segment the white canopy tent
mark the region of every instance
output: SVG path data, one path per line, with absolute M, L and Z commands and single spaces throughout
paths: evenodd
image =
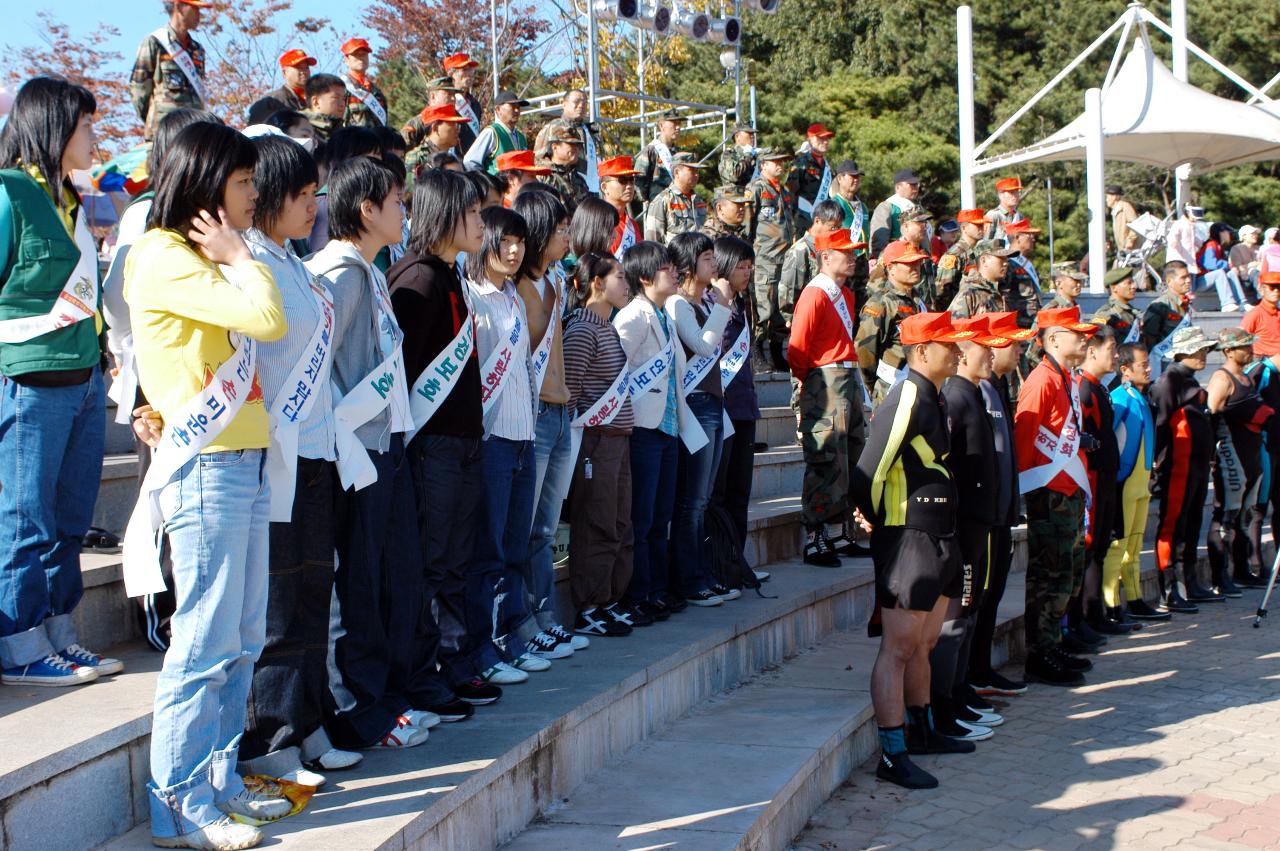
M 1104 158 L 1178 169 L 1180 203 L 1192 169 L 1201 173 L 1255 161 L 1280 159 L 1280 105 L 1263 94 L 1270 83 L 1260 91 L 1185 38 L 1185 1 L 1173 0 L 1174 27 L 1166 25 L 1138 3 L 1131 4 L 1125 13 L 979 146 L 973 145 L 972 28 L 970 8 L 962 7 L 957 11 L 962 205 L 974 207 L 973 176 L 1032 162 L 1086 160 L 1090 221 L 1090 292 L 1102 293 L 1105 268 Z M 1013 151 L 980 159 L 981 153 L 1117 31 L 1122 35 L 1102 87 L 1086 91 L 1084 114 L 1040 142 Z M 1194 54 L 1253 96 L 1249 103 L 1220 98 L 1187 83 L 1186 52 Z M 1173 72 L 1153 54 L 1146 25 L 1150 24 L 1171 36 L 1174 44 Z M 1125 55 L 1130 33 L 1134 32 L 1132 48 Z

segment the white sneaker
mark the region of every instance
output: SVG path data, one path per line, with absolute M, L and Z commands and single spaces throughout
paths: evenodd
M 544 660 L 568 658 L 572 656 L 574 651 L 569 642 L 563 642 L 545 631 L 541 631 L 528 642 L 528 650 L 525 655 L 531 654 Z
M 993 737 L 994 733 L 991 728 L 961 720 L 957 720 L 956 723 L 960 728 L 968 731 L 966 735 L 952 737 L 959 739 L 969 741 L 984 741 Z
M 339 770 L 352 768 L 362 761 L 363 755 L 359 753 L 335 748 L 331 748 L 312 763 L 324 770 Z
M 758 581 L 763 582 L 768 581 L 771 575 L 770 572 L 766 571 L 753 569 L 752 571 Z
M 94 670 L 101 676 L 108 676 L 122 672 L 124 668 L 123 662 L 117 659 L 103 656 L 88 650 L 77 643 L 73 643 L 60 652 L 61 656 L 76 665 Z
M 1236 304 L 1228 304 L 1221 307 L 1221 312 L 1227 313 L 1231 313 L 1240 311 L 1241 309 L 1240 305 Z
M 530 652 L 527 652 L 522 654 L 513 661 L 513 666 L 520 671 L 531 672 L 543 672 L 551 668 L 551 662 Z
M 269 797 L 243 788 L 236 796 L 218 805 L 223 812 L 264 821 L 276 820 L 289 814 L 293 806 L 292 802 L 282 797 Z
M 400 715 L 394 728 L 386 734 L 380 742 L 372 746 L 373 748 L 386 749 L 393 749 L 414 747 L 427 741 L 430 733 L 427 729 L 416 726 L 406 715 Z
M 966 707 L 972 712 L 979 716 L 972 724 L 991 728 L 999 726 L 1004 723 L 1005 718 L 997 713 L 973 707 Z
M 279 779 L 285 781 L 318 788 L 322 786 L 327 782 L 327 778 L 323 775 L 303 767 L 284 773 Z
M 0 680 L 3 684 L 57 687 L 81 685 L 96 681 L 99 676 L 95 669 L 78 665 L 59 654 L 53 653 L 31 664 L 5 669 L 0 676 Z
M 523 671 L 519 670 L 504 662 L 498 662 L 485 671 L 481 676 L 486 682 L 498 685 L 510 685 L 524 683 L 529 679 L 528 674 Z
M 576 651 L 588 649 L 590 645 L 590 640 L 584 635 L 579 635 L 571 633 L 562 626 L 557 624 L 544 631 L 562 643 L 568 643 L 572 650 Z
M 152 837 L 153 844 L 157 847 L 203 849 L 210 851 L 237 851 L 254 847 L 261 843 L 264 837 L 263 832 L 256 827 L 238 822 L 225 817 L 196 831 L 172 837 Z
M 441 722 L 440 716 L 430 711 L 409 709 L 403 714 L 416 726 L 428 730 L 438 726 Z

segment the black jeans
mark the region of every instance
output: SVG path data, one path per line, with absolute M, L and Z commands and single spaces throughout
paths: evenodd
M 487 616 L 492 596 L 482 595 L 480 600 L 468 600 L 467 570 L 475 545 L 483 480 L 481 466 L 482 440 L 420 433 L 409 446 L 413 469 L 424 560 L 423 613 L 419 623 L 415 654 L 424 678 L 438 666 L 447 683 L 463 683 L 482 673 L 480 651 L 467 636 L 467 607 L 478 608 Z
M 338 482 L 335 517 L 337 563 L 329 626 L 329 734 L 336 747 L 363 748 L 378 742 L 395 726 L 397 717 L 412 706 L 406 688 L 415 665 L 414 642 L 422 607 L 423 571 L 412 478 L 400 434 L 396 434 L 387 453 L 369 452 L 379 478 L 361 490 L 343 490 Z
M 291 522 L 270 524 L 268 590 L 265 646 L 253 674 L 246 718 L 246 729 L 240 744 L 239 759 L 250 760 L 302 745 L 304 740 L 322 726 L 326 687 L 329 615 L 334 573 L 334 501 L 337 478 L 335 464 L 322 460 L 299 458 Z
M 733 523 L 744 560 L 748 530 L 748 511 L 752 488 L 755 450 L 756 420 L 734 420 L 732 424 L 735 432 L 725 442 L 713 490 L 711 503 L 725 508 Z

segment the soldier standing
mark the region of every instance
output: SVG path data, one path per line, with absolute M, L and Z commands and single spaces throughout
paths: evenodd
M 371 49 L 366 39 L 357 37 L 348 40 L 341 47 L 346 68 L 345 84 L 348 91 L 347 111 L 344 119 L 346 126 L 376 127 L 387 125 L 387 101 L 385 95 L 367 74 L 370 63 Z
M 985 214 L 988 224 L 987 238 L 998 239 L 1005 237 L 1005 226 L 1010 223 L 1026 219 L 1017 209 L 1022 196 L 1023 187 L 1018 177 L 998 179 L 995 184 L 999 205 Z
M 958 240 L 947 249 L 939 261 L 936 282 L 937 297 L 940 311 L 953 302 L 958 291 L 961 279 L 976 266 L 975 246 L 982 239 L 985 228 L 984 210 L 979 209 L 963 209 L 955 216 L 960 229 Z
M 1091 320 L 1094 324 L 1110 326 L 1116 333 L 1117 345 L 1121 345 L 1138 342 L 1140 338 L 1142 321 L 1140 312 L 1131 304 L 1137 293 L 1133 267 L 1121 267 L 1107 271 L 1104 281 L 1110 292 L 1110 300 L 1094 314 Z
M 336 131 L 344 126 L 344 116 L 346 111 L 347 95 L 345 85 L 341 79 L 334 75 L 321 73 L 313 76 L 308 81 L 306 88 L 308 107 L 303 113 L 312 125 L 315 137 L 326 142 Z
M 471 92 L 476 70 L 479 64 L 466 53 L 455 53 L 445 58 L 442 63 L 445 73 L 450 77 L 457 92 L 455 96 L 455 107 L 460 115 L 467 119 L 467 123 L 461 128 L 458 149 L 464 152 L 469 150 L 482 130 L 481 116 L 484 112 L 479 101 Z
M 467 124 L 467 119 L 458 112 L 453 97 L 459 91 L 448 77 L 439 77 L 429 82 L 427 89 L 427 103 L 423 110 L 408 121 L 400 130 L 400 134 L 405 140 L 409 153 L 421 145 L 428 135 L 428 129 L 422 117 L 434 107 L 448 105 L 452 108 L 453 115 L 462 117 L 461 124 Z M 456 138 L 447 150 L 458 147 Z
M 1088 279 L 1088 275 L 1080 271 L 1074 262 L 1064 261 L 1055 264 L 1052 268 L 1053 283 L 1055 293 L 1052 299 L 1045 304 L 1045 308 L 1066 308 L 1075 307 L 1084 283 Z
M 814 207 L 812 224 L 787 251 L 784 258 L 778 292 L 779 308 L 786 326 L 790 329 L 796 302 L 805 286 L 818 272 L 818 261 L 815 244 L 817 238 L 841 229 L 843 213 L 839 205 L 832 201 L 822 201 Z M 865 292 L 861 298 L 856 298 L 855 305 L 860 305 L 865 299 Z M 852 287 L 853 281 L 851 276 L 846 285 Z
M 1007 274 L 1008 260 L 1015 252 L 1000 240 L 979 240 L 974 249 L 976 268 L 962 278 L 958 293 L 948 308 L 953 317 L 966 318 L 986 312 L 1004 312 L 1012 310 L 1009 298 L 1001 286 Z
M 920 191 L 920 179 L 913 170 L 901 169 L 895 173 L 893 178 L 894 194 L 878 205 L 872 215 L 870 225 L 870 254 L 873 259 L 879 255 L 889 243 L 901 238 L 901 225 L 900 218 L 902 213 L 913 208 Z
M 795 200 L 795 222 L 798 231 L 807 231 L 811 224 L 815 205 L 830 198 L 834 177 L 825 155 L 835 133 L 822 124 L 816 122 L 808 127 L 806 133 L 806 145 L 794 160 L 786 183 Z
M 850 230 L 855 242 L 867 242 L 870 217 L 868 209 L 858 196 L 861 180 L 861 174 L 857 163 L 852 160 L 844 160 L 837 165 L 831 199 L 841 206 L 844 216 L 841 226 Z M 863 248 L 858 255 L 865 257 L 867 252 Z
M 649 203 L 645 216 L 644 233 L 646 239 L 668 244 L 679 234 L 700 229 L 706 218 L 706 203 L 694 192 L 703 166 L 692 152 L 680 152 L 673 157 L 674 177 L 672 184 L 662 191 Z
M 522 111 L 530 103 L 507 90 L 499 93 L 494 102 L 495 121 L 479 133 L 475 141 L 466 151 L 464 162 L 468 169 L 482 169 L 496 175 L 495 159 L 503 153 L 530 149 L 527 137 L 517 127 Z
M 1175 260 L 1165 263 L 1162 275 L 1166 290 L 1148 304 L 1142 320 L 1141 339 L 1150 352 L 1150 364 L 1153 380 L 1162 372 L 1171 349 L 1174 335 L 1178 329 L 1191 326 L 1193 319 L 1190 294 L 1192 286 L 1192 276 L 1185 262 Z
M 750 199 L 745 192 L 732 184 L 717 188 L 713 200 L 713 211 L 700 230 L 714 240 L 723 236 L 732 236 L 750 240 L 747 230 L 747 205 Z
M 940 300 L 936 289 L 937 265 L 933 260 L 928 243 L 928 224 L 933 216 L 922 207 L 917 206 L 902 214 L 901 219 L 902 241 L 909 244 L 926 257 L 920 264 L 921 278 L 917 286 L 918 294 L 929 312 L 939 312 L 945 309 L 947 302 Z
M 635 167 L 640 173 L 636 179 L 636 190 L 637 198 L 643 205 L 654 199 L 661 191 L 671 184 L 673 177 L 674 155 L 679 135 L 679 122 L 674 113 L 665 113 L 656 120 L 655 127 L 655 138 L 643 148 L 635 159 Z
M 1018 254 L 1011 257 L 1005 285 L 1012 307 L 1019 315 L 1019 320 L 1023 328 L 1032 327 L 1039 308 L 1042 291 L 1039 278 L 1031 259 L 1036 247 L 1036 237 L 1042 230 L 1033 227 L 1023 218 L 1003 226 L 1010 245 Z
M 871 295 L 861 312 L 857 338 L 857 359 L 867 386 L 872 388 L 872 403 L 876 405 L 906 376 L 906 360 L 899 338 L 899 326 L 907 317 L 926 312 L 923 303 L 917 295 L 916 287 L 921 278 L 921 265 L 928 257 L 911 244 L 896 240 L 885 248 L 879 260 L 886 269 L 887 285 Z
M 439 105 L 426 107 L 413 119 L 422 130 L 421 136 L 415 132 L 415 141 L 406 140 L 412 147 L 405 159 L 406 168 L 412 173 L 422 163 L 433 154 L 441 152 L 453 152 L 458 142 L 460 127 L 468 120 L 458 114 L 452 102 Z
M 584 147 L 583 137 L 563 119 L 555 119 L 539 135 L 541 143 L 537 151 L 539 164 L 550 169 L 550 173 L 541 180 L 558 191 L 567 210 L 571 216 L 581 202 L 591 191 L 578 166 Z
M 170 17 L 167 24 L 144 38 L 139 46 L 131 77 L 131 95 L 133 106 L 144 127 L 144 139 L 152 141 L 159 119 L 178 108 L 204 109 L 207 99 L 205 80 L 205 50 L 191 35 L 200 24 L 201 10 L 212 5 L 201 0 L 166 0 L 163 7 Z
M 539 158 L 545 158 L 549 155 L 543 153 L 547 148 L 552 127 L 565 128 L 577 136 L 582 147 L 575 164 L 576 169 L 583 178 L 591 192 L 598 192 L 598 146 L 593 127 L 588 121 L 588 101 L 586 92 L 580 89 L 571 89 L 566 92 L 562 102 L 562 116 L 544 125 L 536 137 L 533 149 Z
M 756 254 L 754 289 L 757 317 L 756 349 L 762 357 L 767 345 L 774 370 L 783 371 L 787 369 L 782 344 L 787 332 L 778 305 L 778 287 L 784 255 L 795 239 L 790 192 L 782 182 L 790 154 L 782 149 L 766 148 L 759 152 L 760 176 L 750 183 L 747 192 L 752 209 L 748 231 Z
M 308 108 L 305 96 L 306 84 L 311 75 L 311 69 L 318 61 L 301 49 L 292 49 L 283 53 L 279 59 L 279 64 L 285 84 L 265 95 L 281 102 L 286 108 L 300 112 Z
M 741 122 L 734 125 L 733 144 L 724 146 L 719 164 L 719 175 L 723 184 L 732 184 L 743 190 L 753 180 L 757 172 L 759 151 L 755 148 L 756 130 L 749 124 Z
M 642 240 L 639 224 L 628 214 L 628 207 L 634 198 L 636 170 L 630 156 L 620 156 L 601 161 L 598 170 L 600 180 L 601 198 L 614 207 L 618 214 L 618 222 L 615 228 L 610 249 L 619 262 L 635 243 Z

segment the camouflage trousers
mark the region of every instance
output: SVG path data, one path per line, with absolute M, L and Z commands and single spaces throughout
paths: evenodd
M 1028 561 L 1025 592 L 1025 638 L 1028 652 L 1047 650 L 1061 642 L 1061 621 L 1070 600 L 1082 587 L 1086 556 L 1084 537 L 1084 494 L 1079 492 L 1070 497 L 1048 488 L 1039 488 L 1026 494 L 1028 533 Z
M 756 315 L 755 340 L 780 340 L 786 337 L 786 329 L 784 320 L 779 308 L 778 291 L 781 275 L 781 264 L 758 259 L 754 270 L 753 293 Z
M 799 435 L 805 463 L 802 490 L 802 524 L 811 530 L 825 523 L 843 521 L 851 515 L 853 506 L 850 497 L 851 472 L 859 457 L 865 441 L 863 408 L 853 368 L 831 366 L 810 371 L 801 385 L 797 402 L 799 418 Z

